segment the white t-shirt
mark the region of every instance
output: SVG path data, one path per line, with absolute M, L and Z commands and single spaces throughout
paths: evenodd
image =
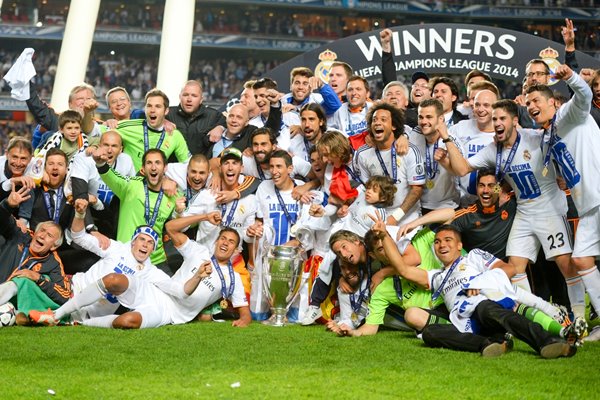
M 567 203 L 565 193 L 558 186 L 556 182 L 556 173 L 552 163 L 549 163 L 547 174 L 543 177 L 544 159 L 540 146 L 543 133 L 532 129 L 519 129 L 520 139 L 512 161 L 504 177 L 510 184 L 517 195 L 518 211 L 526 215 L 564 215 L 567 211 Z M 467 161 L 474 169 L 488 168 L 494 168 L 496 165 L 497 147 L 494 141 Z M 501 172 L 505 170 L 506 161 L 512 149 L 502 148 Z M 543 147 L 547 149 L 547 145 Z

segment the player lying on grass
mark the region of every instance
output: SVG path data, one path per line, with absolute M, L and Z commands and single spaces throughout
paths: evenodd
M 435 254 L 443 264 L 443 269 L 428 271 L 406 265 L 393 240 L 386 231 L 383 221 L 378 220 L 373 229 L 382 240 L 384 249 L 391 263 L 397 270 L 401 276 L 431 290 L 433 300 L 441 296 L 450 312 L 451 325 L 435 324 L 426 325 L 423 330 L 423 339 L 426 344 L 435 347 L 444 347 L 463 351 L 480 352 L 484 356 L 499 356 L 512 347 L 510 341 L 504 339 L 507 332 L 524 341 L 544 358 L 553 358 L 575 355 L 576 347 L 568 344 L 565 340 L 544 330 L 541 326 L 516 313 L 511 309 L 515 306 L 516 296 L 508 278 L 514 271 L 514 267 L 501 261 L 490 254 L 477 249 L 471 251 L 465 257 L 461 256 L 462 245 L 460 233 L 453 227 L 444 225 L 437 230 L 434 243 Z
M 63 306 L 54 312 L 50 311 L 31 313 L 31 317 L 35 322 L 50 325 L 54 325 L 66 315 L 102 299 L 107 294 L 114 295 L 121 305 L 133 310 L 121 315 L 109 315 L 88 320 L 87 325 L 110 328 L 134 329 L 156 327 L 171 324 L 181 324 L 192 320 L 202 309 L 223 297 L 229 299 L 238 310 L 240 318 L 233 322 L 233 326 L 247 326 L 251 321 L 248 307 L 239 276 L 233 270 L 229 261 L 239 243 L 239 236 L 234 229 L 224 228 L 217 239 L 213 257 L 206 248 L 197 248 L 190 239 L 178 248 L 184 255 L 184 264 L 171 279 L 157 268 L 156 272 L 165 276 L 163 280 L 149 282 L 134 276 L 112 273 L 105 276 L 76 295 Z
M 373 335 L 377 333 L 380 325 L 396 329 L 412 331 L 412 327 L 405 322 L 405 310 L 411 307 L 421 307 L 425 309 L 436 308 L 428 312 L 440 315 L 444 323 L 450 323 L 447 319 L 447 312 L 441 298 L 434 303 L 431 299 L 431 292 L 410 281 L 395 275 L 386 277 L 380 282 L 372 283 L 366 276 L 363 280 L 369 282 L 372 291 L 370 296 L 364 296 L 362 290 L 349 295 L 338 290 L 338 297 L 340 301 L 340 312 L 341 318 L 337 321 L 328 321 L 327 328 L 340 336 L 358 336 Z M 436 260 L 431 250 L 432 232 L 426 228 L 414 236 L 412 240 L 404 239 L 398 243 L 405 263 L 412 265 L 420 265 L 429 269 L 440 268 L 441 264 Z M 382 241 L 377 233 L 371 230 L 365 235 L 364 242 L 370 258 L 380 263 L 385 268 L 390 268 L 390 263 L 383 248 Z M 346 263 L 340 265 L 342 275 L 348 284 L 354 288 L 358 288 L 359 266 Z M 368 309 L 368 313 L 359 313 L 361 304 L 364 309 Z M 436 309 L 441 306 L 441 313 Z M 347 297 L 350 301 L 342 301 Z

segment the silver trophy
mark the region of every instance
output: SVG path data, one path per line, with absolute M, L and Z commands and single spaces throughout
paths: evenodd
M 301 287 L 302 273 L 302 249 L 298 247 L 280 246 L 270 246 L 264 257 L 263 268 L 263 287 L 271 310 L 272 316 L 268 321 L 264 321 L 265 324 L 276 326 L 282 326 L 286 325 L 286 315 L 290 307 L 294 302 L 297 297 Z

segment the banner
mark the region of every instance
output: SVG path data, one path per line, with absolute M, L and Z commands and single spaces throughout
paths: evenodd
M 487 73 L 494 78 L 522 83 L 525 66 L 530 59 L 543 58 L 551 67 L 564 62 L 564 45 L 532 35 L 516 31 L 485 26 L 453 24 L 429 24 L 393 27 L 392 48 L 397 74 L 408 77 L 418 70 L 428 73 L 465 74 L 474 68 Z M 351 65 L 356 73 L 368 79 L 381 79 L 381 46 L 378 31 L 371 31 L 338 40 L 300 55 L 268 72 L 267 76 L 278 81 L 281 91 L 286 91 L 289 86 L 289 72 L 293 67 L 305 66 L 315 70 L 325 81 L 329 66 L 335 60 L 344 61 Z M 600 61 L 578 50 L 576 55 L 580 67 L 600 68 Z

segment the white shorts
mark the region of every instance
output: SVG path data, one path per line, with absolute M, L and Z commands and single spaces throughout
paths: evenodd
M 514 256 L 526 258 L 535 263 L 541 245 L 547 260 L 552 260 L 556 257 L 563 254 L 568 254 L 572 252 L 572 248 L 571 229 L 565 216 L 553 215 L 531 217 L 533 216 L 526 216 L 521 213 L 517 212 L 509 235 L 506 252 L 507 257 Z
M 120 295 L 116 297 L 122 305 L 142 315 L 142 324 L 140 328 L 150 328 L 163 326 L 171 323 L 171 319 L 167 304 L 172 301 L 167 295 L 152 284 L 146 281 L 133 276 L 125 275 L 129 283 L 128 289 Z
M 600 255 L 600 206 L 597 206 L 580 217 L 575 236 L 575 243 L 572 257 L 585 257 L 589 256 L 596 257 Z

